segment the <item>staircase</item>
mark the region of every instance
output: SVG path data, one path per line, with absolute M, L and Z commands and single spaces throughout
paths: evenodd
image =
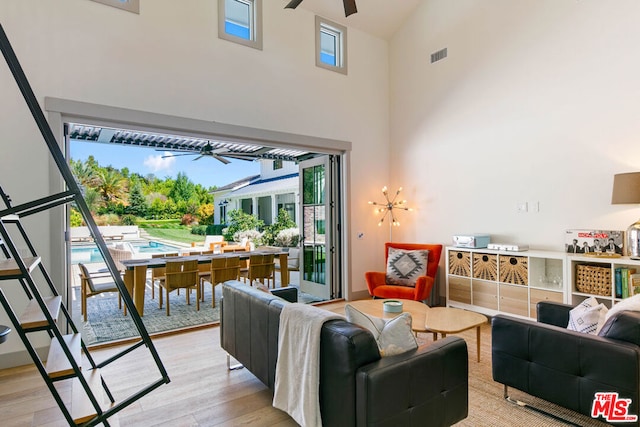
M 5 258 L 0 260 L 0 303 L 63 414 L 69 425 L 76 426 L 111 425 L 118 420 L 112 417 L 123 409 L 170 380 L 145 327 L 136 309 L 87 205 L 39 105 L 7 37 L 0 24 L 0 49 L 60 173 L 68 190 L 14 206 L 10 197 L 0 185 L 0 196 L 5 208 L 0 210 L 0 248 Z M 121 295 L 126 308 L 140 335 L 139 340 L 106 360 L 99 362 L 95 361 L 77 329 L 59 291 L 64 285 L 56 286 L 46 270 L 21 220 L 25 217 L 45 212 L 72 203 L 81 213 Z M 115 399 L 100 369 L 119 363 L 122 357 L 134 351 L 150 353 L 157 370 L 157 377 L 130 395 Z M 19 286 L 27 303 L 26 308 L 18 315 L 12 306 L 22 306 L 25 301 L 10 301 L 5 294 L 4 289 Z M 41 336 L 43 331 L 51 340 L 48 355 L 42 359 L 36 351 L 36 337 Z M 69 381 L 72 389 L 71 399 L 63 399 L 57 385 Z M 0 325 L 0 343 L 5 341 L 11 328 Z M 4 121 L 1 126 L 11 126 L 10 121 Z M 20 179 L 6 176 L 1 179 Z

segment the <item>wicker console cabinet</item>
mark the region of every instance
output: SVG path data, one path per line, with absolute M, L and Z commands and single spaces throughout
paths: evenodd
M 506 313 L 526 318 L 536 318 L 536 303 L 542 300 L 561 302 L 567 302 L 569 296 L 566 271 L 566 253 L 539 251 L 512 252 L 484 249 L 473 249 L 454 247 L 447 247 L 446 290 L 447 306 L 472 310 L 492 316 L 501 313 Z

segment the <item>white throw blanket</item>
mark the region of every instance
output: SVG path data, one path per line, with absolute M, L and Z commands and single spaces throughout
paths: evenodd
M 322 426 L 319 401 L 319 391 L 320 333 L 323 323 L 332 319 L 344 319 L 344 317 L 310 305 L 297 303 L 286 304 L 281 312 L 279 329 L 278 356 L 276 368 L 273 406 L 286 412 L 298 423 L 304 427 Z

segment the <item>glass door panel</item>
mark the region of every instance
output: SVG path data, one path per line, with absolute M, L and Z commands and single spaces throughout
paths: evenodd
M 301 228 L 303 251 L 303 258 L 300 288 L 302 292 L 308 293 L 325 300 L 330 299 L 330 285 L 327 281 L 331 265 L 330 259 L 327 255 L 327 249 L 330 239 L 327 233 L 328 207 L 326 202 L 329 189 L 327 184 L 328 156 L 322 157 L 300 163 L 301 176 L 302 212 Z

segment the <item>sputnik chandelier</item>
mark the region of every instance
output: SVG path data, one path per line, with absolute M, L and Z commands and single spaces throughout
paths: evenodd
M 412 211 L 412 209 L 406 206 L 407 200 L 396 200 L 402 190 L 402 186 L 397 190 L 393 198 L 390 198 L 387 187 L 386 186 L 382 188 L 382 192 L 385 198 L 385 202 L 379 202 L 369 201 L 368 203 L 375 206 L 380 206 L 373 211 L 377 214 L 383 214 L 377 226 L 382 226 L 385 220 L 389 217 L 388 221 L 389 225 L 389 239 L 391 242 L 392 236 L 392 226 L 399 226 L 400 224 L 395 215 L 394 210 Z

